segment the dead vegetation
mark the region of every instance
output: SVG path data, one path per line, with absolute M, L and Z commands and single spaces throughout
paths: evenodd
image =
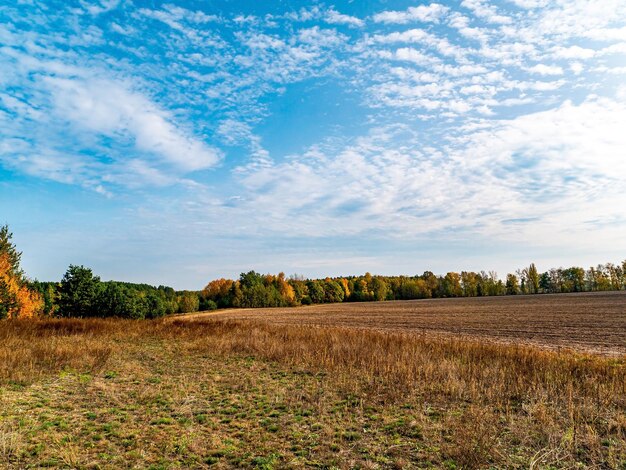
M 68 320 L 0 323 L 0 401 L 0 465 L 17 468 L 45 466 L 73 468 L 169 467 L 346 468 L 436 467 L 453 468 L 570 468 L 574 467 L 623 468 L 626 464 L 626 359 L 443 337 L 331 327 L 313 329 L 255 322 L 212 319 L 178 321 Z

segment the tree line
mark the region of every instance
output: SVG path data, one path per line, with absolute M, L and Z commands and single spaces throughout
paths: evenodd
M 91 269 L 82 266 L 70 265 L 60 283 L 32 281 L 31 287 L 42 299 L 41 315 L 49 317 L 116 317 L 138 319 L 148 319 L 161 317 L 170 314 L 198 311 L 200 307 L 198 293 L 186 291 L 175 291 L 172 287 L 111 281 L 101 281 L 99 277 L 94 275 Z
M 200 294 L 205 304 L 215 308 L 261 307 L 281 307 L 328 303 L 401 300 L 459 297 L 469 297 L 620 290 L 626 290 L 626 260 L 618 265 L 611 263 L 585 269 L 578 267 L 551 269 L 545 272 L 539 272 L 534 263 L 507 276 L 502 281 L 494 271 L 486 272 L 463 271 L 437 275 L 429 271 L 413 276 L 378 276 L 367 273 L 365 275 L 319 279 L 305 279 L 300 276 L 292 276 L 287 280 L 282 272 L 277 276 L 269 274 L 262 275 L 253 271 L 241 274 L 238 280 L 222 279 L 211 281 Z
M 60 282 L 30 281 L 20 267 L 21 254 L 12 242 L 12 236 L 6 225 L 0 228 L 0 318 L 28 318 L 36 316 L 59 317 L 116 317 L 140 319 L 156 318 L 171 314 L 228 308 L 284 307 L 330 303 L 423 299 L 436 298 L 603 291 L 626 289 L 626 260 L 619 264 L 608 263 L 585 269 L 580 267 L 560 268 L 539 272 L 534 263 L 507 275 L 503 281 L 495 272 L 449 272 L 444 275 L 436 275 L 429 271 L 413 276 L 379 276 L 368 273 L 364 275 L 318 279 L 306 279 L 301 276 L 262 274 L 252 271 L 240 275 L 238 279 L 219 279 L 211 281 L 202 291 L 175 291 L 172 287 L 101 280 L 91 269 L 71 264 Z

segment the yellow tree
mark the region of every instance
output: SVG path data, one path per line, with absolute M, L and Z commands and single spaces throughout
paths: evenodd
M 221 278 L 216 280 L 211 281 L 203 290 L 203 295 L 207 298 L 211 300 L 216 301 L 220 298 L 226 297 L 233 285 L 234 281 L 233 280 Z
M 278 289 L 281 297 L 284 302 L 288 305 L 295 305 L 296 298 L 295 291 L 291 285 L 287 281 L 283 272 L 280 272 L 276 280 Z
M 351 293 L 350 289 L 349 288 L 349 283 L 347 279 L 343 278 L 342 277 L 339 281 L 340 284 L 344 292 L 344 298 L 347 299 L 350 297 Z
M 43 310 L 43 302 L 41 297 L 37 292 L 33 291 L 29 288 L 27 280 L 19 265 L 21 253 L 17 251 L 14 245 L 11 241 L 12 235 L 9 231 L 7 226 L 0 227 L 0 319 L 5 318 L 29 318 L 37 315 Z

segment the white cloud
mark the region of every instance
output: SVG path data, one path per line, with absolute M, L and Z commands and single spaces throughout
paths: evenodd
M 577 46 L 572 46 L 568 47 L 556 47 L 553 51 L 553 55 L 555 58 L 568 59 L 572 59 L 583 60 L 592 58 L 596 55 L 596 51 L 592 49 L 584 48 Z
M 137 31 L 133 28 L 129 26 L 124 27 L 114 22 L 111 22 L 110 26 L 112 30 L 118 33 L 123 35 L 128 36 L 135 34 Z
M 439 22 L 442 17 L 449 11 L 449 8 L 443 5 L 435 3 L 427 5 L 420 5 L 416 7 L 411 7 L 404 11 L 384 11 L 373 16 L 373 20 L 378 23 L 397 24 L 404 24 L 415 21 L 426 22 Z
M 419 43 L 437 51 L 441 55 L 449 57 L 454 57 L 456 60 L 465 61 L 467 55 L 472 53 L 473 51 L 469 49 L 465 49 L 450 43 L 447 38 L 439 37 L 422 29 L 412 29 L 400 32 L 394 32 L 387 34 L 377 34 L 372 37 L 370 42 L 374 44 L 412 43 Z
M 570 70 L 576 75 L 578 75 L 582 73 L 585 69 L 584 65 L 582 63 L 578 62 L 572 62 L 570 65 Z
M 611 55 L 626 55 L 626 42 L 622 42 L 613 44 L 604 48 L 599 51 L 599 55 L 604 55 L 602 56 Z
M 577 106 L 568 102 L 550 111 L 525 115 L 514 119 L 485 121 L 475 129 L 467 128 L 438 152 L 422 143 L 419 135 L 413 132 L 399 141 L 398 137 L 409 130 L 401 127 L 377 130 L 340 148 L 319 146 L 282 163 L 277 163 L 243 177 L 244 196 L 233 210 L 249 220 L 264 221 L 264 229 L 284 233 L 307 233 L 313 236 L 349 235 L 377 232 L 389 237 L 411 237 L 449 229 L 518 241 L 538 236 L 562 237 L 563 243 L 579 242 L 589 229 L 588 221 L 619 216 L 626 201 L 621 175 L 626 173 L 626 161 L 622 158 L 626 137 L 620 130 L 626 118 L 626 103 L 600 99 L 591 99 Z M 505 221 L 514 218 L 532 218 L 533 224 L 512 226 Z
M 362 27 L 366 24 L 362 19 L 352 16 L 340 13 L 333 9 L 331 9 L 326 12 L 325 19 L 326 22 L 332 24 L 342 24 L 354 27 Z
M 102 0 L 91 3 L 81 0 L 81 5 L 85 11 L 94 16 L 103 13 L 107 12 L 116 8 L 119 4 L 121 0 Z
M 592 39 L 600 41 L 610 41 L 615 40 L 622 41 L 626 41 L 626 26 L 619 28 L 596 28 L 590 29 L 584 32 L 583 36 Z
M 609 67 L 601 66 L 594 69 L 594 72 L 605 74 L 619 75 L 626 74 L 626 66 L 624 67 Z
M 139 9 L 139 13 L 143 15 L 160 21 L 175 29 L 184 29 L 180 22 L 186 22 L 196 24 L 202 24 L 220 21 L 220 19 L 217 15 L 208 15 L 201 11 L 194 11 L 173 5 L 165 5 L 162 10 Z
M 439 63 L 439 61 L 436 57 L 430 56 L 414 48 L 405 47 L 397 49 L 393 55 L 394 59 L 411 62 L 415 64 L 423 66 L 427 66 Z
M 495 8 L 484 0 L 463 0 L 460 5 L 469 9 L 477 16 L 491 23 L 506 24 L 512 23 L 512 18 L 498 14 Z
M 527 70 L 531 73 L 537 74 L 545 76 L 562 75 L 564 70 L 559 66 L 540 64 L 538 64 L 528 68 Z
M 209 23 L 220 21 L 219 16 L 215 15 L 208 15 L 201 11 L 194 11 L 190 10 L 174 5 L 164 5 L 165 10 L 176 17 L 176 18 L 183 19 L 192 23 L 200 24 Z
M 422 29 L 412 29 L 400 32 L 395 32 L 383 35 L 379 34 L 373 36 L 372 40 L 376 43 L 381 43 L 385 44 L 401 42 L 413 43 L 422 42 L 430 37 L 429 33 Z
M 486 29 L 475 27 L 470 27 L 470 22 L 469 18 L 455 11 L 454 13 L 450 14 L 448 24 L 466 38 L 478 41 L 485 44 L 489 39 L 489 35 Z
M 516 5 L 521 8 L 530 9 L 543 7 L 547 6 L 550 2 L 550 0 L 508 0 Z
M 314 26 L 314 27 L 298 30 L 298 40 L 317 49 L 337 47 L 344 43 L 347 38 L 333 29 L 324 29 Z
M 140 93 L 131 91 L 119 83 L 99 79 L 81 80 L 47 77 L 43 81 L 53 97 L 58 118 L 71 121 L 78 127 L 115 138 L 121 137 L 133 139 L 136 149 L 184 171 L 191 171 L 209 168 L 215 165 L 220 159 L 220 153 L 189 134 L 176 128 L 168 114 Z
M 93 166 L 95 162 L 90 162 L 81 156 L 71 155 L 48 149 L 39 149 L 26 140 L 14 138 L 15 139 L 4 139 L 0 144 L 0 159 L 6 167 L 19 170 L 30 175 L 68 184 L 81 184 L 86 167 Z

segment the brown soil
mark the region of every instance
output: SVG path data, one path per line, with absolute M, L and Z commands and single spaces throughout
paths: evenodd
M 191 319 L 205 317 L 209 315 L 216 317 L 266 321 L 274 324 L 312 326 L 329 326 L 390 331 L 400 331 L 417 334 L 455 335 L 476 339 L 509 343 L 530 344 L 551 349 L 569 348 L 582 351 L 611 355 L 626 354 L 626 292 L 592 293 L 494 297 L 333 304 L 294 308 L 250 309 L 233 309 L 210 313 L 187 315 Z

